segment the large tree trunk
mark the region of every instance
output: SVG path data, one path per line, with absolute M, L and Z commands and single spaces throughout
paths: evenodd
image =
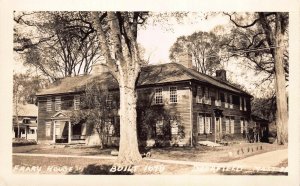
M 283 47 L 282 49 L 283 44 L 282 39 L 283 41 L 283 36 L 281 32 L 277 32 L 275 38 L 276 36 L 276 46 L 280 46 L 277 49 L 276 47 L 274 52 L 275 56 L 274 55 L 275 62 L 275 76 L 276 80 L 275 84 L 276 90 L 276 94 L 277 114 L 276 118 L 277 132 L 277 139 L 279 144 L 283 144 L 287 143 L 288 139 L 288 117 L 287 104 L 286 89 L 285 74 L 283 60 Z
M 134 83 L 127 83 L 121 78 L 120 83 L 119 81 L 120 87 L 120 109 L 119 113 L 120 117 L 120 146 L 118 158 L 118 162 L 123 165 L 132 164 L 136 163 L 141 160 L 141 156 L 138 149 L 137 132 L 137 122 L 136 101 L 137 99 L 135 90 Z

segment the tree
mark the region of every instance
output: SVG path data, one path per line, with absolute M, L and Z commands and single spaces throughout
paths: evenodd
M 98 42 L 93 28 L 90 22 L 84 20 L 91 14 L 87 12 L 33 12 L 29 13 L 23 12 L 15 12 L 14 18 L 15 22 L 14 35 L 14 51 L 19 53 L 19 55 L 23 56 L 25 65 L 34 66 L 44 75 L 54 81 L 63 77 L 81 74 L 88 74 L 91 70 L 91 65 L 97 61 L 100 51 L 98 47 Z M 22 31 L 29 27 L 33 30 L 34 34 L 25 35 Z
M 231 14 L 225 13 L 230 19 L 233 24 L 238 28 L 244 29 L 253 36 L 249 38 L 249 34 L 245 35 L 246 39 L 248 36 L 248 42 L 241 43 L 237 46 L 232 43 L 228 43 L 228 47 L 236 53 L 241 52 L 243 57 L 245 57 L 251 62 L 255 64 L 257 68 L 270 74 L 270 78 L 273 74 L 275 78 L 276 106 L 277 108 L 276 114 L 277 138 L 279 144 L 283 144 L 287 143 L 288 137 L 288 129 L 287 131 L 288 118 L 286 88 L 287 84 L 286 82 L 288 71 L 288 52 L 285 50 L 287 47 L 288 17 L 289 17 L 288 13 L 282 12 L 261 12 L 257 13 L 250 13 L 246 14 L 247 18 L 235 13 Z M 251 23 L 243 23 L 248 20 Z
M 213 73 L 220 64 L 221 60 L 219 54 L 221 47 L 221 40 L 220 36 L 218 36 L 211 32 L 205 32 L 199 31 L 192 34 L 188 36 L 180 36 L 172 46 L 170 50 L 170 54 L 169 56 L 171 61 L 176 62 L 179 56 L 185 53 L 189 53 L 193 54 L 195 66 L 198 71 L 205 74 L 212 75 Z
M 118 160 L 120 164 L 130 164 L 135 163 L 141 160 L 141 156 L 138 149 L 137 132 L 137 128 L 136 124 L 137 120 L 136 104 L 137 100 L 136 89 L 135 85 L 140 71 L 141 61 L 137 41 L 137 35 L 138 25 L 143 24 L 145 21 L 148 13 L 144 12 L 92 12 L 92 20 L 97 33 L 98 40 L 99 40 L 100 49 L 106 61 L 106 65 L 115 79 L 118 81 L 120 94 L 120 108 L 119 112 L 120 118 L 120 140 Z

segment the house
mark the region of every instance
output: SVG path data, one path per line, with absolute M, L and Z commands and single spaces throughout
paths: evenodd
M 196 144 L 200 141 L 207 141 L 220 142 L 224 140 L 244 140 L 248 131 L 251 117 L 251 108 L 250 104 L 252 96 L 248 93 L 230 84 L 226 79 L 226 70 L 218 70 L 215 77 L 213 77 L 200 73 L 193 69 L 191 55 L 185 55 L 180 58 L 179 63 L 171 63 L 142 67 L 137 83 L 138 104 L 137 109 L 138 137 L 142 140 L 155 139 L 159 144 L 166 145 L 173 145 L 177 144 L 192 145 Z M 90 145 L 97 144 L 99 136 L 95 133 L 95 129 L 88 129 L 87 124 L 83 123 L 80 125 L 72 125 L 70 117 L 74 111 L 82 109 L 81 104 L 82 100 L 85 96 L 84 92 L 88 84 L 92 82 L 96 82 L 100 84 L 105 83 L 108 91 L 102 93 L 106 95 L 106 105 L 113 105 L 109 116 L 105 121 L 105 126 L 111 126 L 108 131 L 109 144 L 118 144 L 118 130 L 119 126 L 118 109 L 118 102 L 114 99 L 118 99 L 118 84 L 106 68 L 99 63 L 94 69 L 92 74 L 81 76 L 71 77 L 67 77 L 53 84 L 50 88 L 41 90 L 37 95 L 38 105 L 38 140 L 41 142 L 62 142 L 71 143 L 80 141 Z
M 22 105 L 24 104 L 18 104 L 18 106 L 14 105 L 13 114 L 13 128 L 12 132 L 13 134 L 13 138 L 18 138 L 18 129 L 19 131 L 19 137 L 22 138 L 30 140 L 37 140 L 37 124 L 38 108 L 36 105 L 32 104 L 28 104 Z

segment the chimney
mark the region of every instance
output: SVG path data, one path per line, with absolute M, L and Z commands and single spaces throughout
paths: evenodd
M 218 79 L 223 81 L 227 81 L 226 76 L 226 70 L 222 70 L 224 69 L 220 70 L 216 70 L 216 78 L 218 78 Z
M 106 65 L 106 61 L 104 57 L 102 55 L 99 59 L 99 61 L 92 65 L 92 69 L 91 74 L 94 75 L 99 75 L 103 73 L 105 73 L 109 71 Z
M 186 68 L 190 68 L 190 69 L 194 68 L 192 62 L 193 57 L 191 53 L 187 52 L 189 53 L 181 53 L 176 59 L 176 63 L 180 64 L 186 67 Z

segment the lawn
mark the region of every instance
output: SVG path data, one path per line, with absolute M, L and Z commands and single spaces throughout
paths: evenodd
M 79 157 L 80 158 L 68 157 L 43 157 L 21 156 L 13 156 L 13 166 L 16 173 L 33 173 L 48 174 L 105 174 L 103 175 L 123 174 L 130 175 L 135 174 L 139 175 L 156 174 L 188 174 L 193 172 L 193 165 L 185 165 L 170 163 L 161 163 L 144 159 L 135 167 L 112 167 L 115 162 L 113 159 L 95 159 Z M 213 147 L 201 146 L 193 147 L 175 147 L 155 148 L 151 149 L 151 159 L 170 160 L 177 160 L 199 162 L 209 162 L 218 163 L 227 162 L 270 151 L 278 149 L 287 148 L 286 146 L 282 146 L 267 144 L 263 144 L 263 149 L 249 153 L 241 154 L 237 156 L 229 156 L 229 152 L 233 152 L 237 149 L 258 144 L 236 144 L 231 146 Z M 73 145 L 39 145 L 34 145 L 13 147 L 13 153 L 46 154 L 72 155 L 85 156 L 104 156 L 111 157 L 110 152 L 116 148 L 101 149 L 98 147 L 92 147 Z M 238 173 L 243 175 L 254 174 L 253 172 L 246 172 L 248 171 Z M 235 174 L 234 172 L 230 172 L 215 173 L 218 174 Z M 282 165 L 287 164 L 287 161 L 282 163 Z

